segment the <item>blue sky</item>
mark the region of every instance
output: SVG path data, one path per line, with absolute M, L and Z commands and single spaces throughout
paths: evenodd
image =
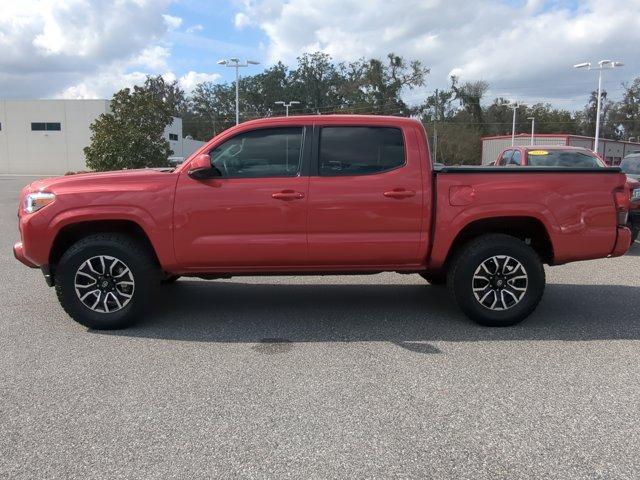
M 233 70 L 216 65 L 217 60 L 234 56 L 261 61 L 261 66 L 242 69 L 243 75 L 256 73 L 280 60 L 291 67 L 299 54 L 321 50 L 331 55 L 335 61 L 350 61 L 362 58 L 383 58 L 390 52 L 421 61 L 432 70 L 424 87 L 403 93 L 408 104 L 420 103 L 436 88 L 448 88 L 451 74 L 465 81 L 483 80 L 490 84 L 489 99 L 499 96 L 524 103 L 545 102 L 568 109 L 581 109 L 596 85 L 596 72 L 574 71 L 572 64 L 603 59 L 625 61 L 626 67 L 606 73 L 604 85 L 614 100 L 622 94 L 621 82 L 640 77 L 640 0 L 474 0 L 274 0 L 117 0 L 25 0 L 5 3 L 0 13 L 0 96 L 6 98 L 109 98 L 116 90 L 142 82 L 147 74 L 161 74 L 171 80 L 176 79 L 187 92 L 201 81 L 225 81 L 233 79 Z
M 237 56 L 242 60 L 249 59 L 264 62 L 264 47 L 268 42 L 268 38 L 259 28 L 251 27 L 240 29 L 236 28 L 234 22 L 238 9 L 234 3 L 221 1 L 209 2 L 198 0 L 184 0 L 170 6 L 168 14 L 182 19 L 182 27 L 171 32 L 169 39 L 172 45 L 170 65 L 180 77 L 190 70 L 201 72 L 220 73 L 223 80 L 232 80 L 235 74 L 233 69 L 225 68 L 216 63 L 219 59 Z M 265 65 L 248 67 L 242 70 L 243 74 L 258 73 Z

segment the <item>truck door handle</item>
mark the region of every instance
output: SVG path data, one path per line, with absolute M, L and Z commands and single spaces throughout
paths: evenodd
M 399 199 L 412 197 L 415 196 L 416 192 L 412 190 L 407 190 L 403 188 L 396 188 L 390 191 L 386 191 L 382 194 L 386 197 Z
M 304 198 L 304 194 L 301 192 L 297 192 L 293 190 L 283 190 L 272 194 L 272 198 L 285 201 L 289 201 Z

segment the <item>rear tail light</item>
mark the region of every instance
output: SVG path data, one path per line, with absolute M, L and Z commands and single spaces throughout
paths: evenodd
M 618 226 L 625 226 L 627 222 L 630 205 L 630 194 L 629 190 L 627 186 L 618 189 L 614 191 L 614 197 L 617 215 L 617 222 Z

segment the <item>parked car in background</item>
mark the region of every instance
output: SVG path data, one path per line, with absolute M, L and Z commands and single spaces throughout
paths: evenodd
M 634 153 L 628 155 L 624 157 L 620 164 L 620 167 L 627 176 L 635 179 L 640 181 L 640 153 Z
M 580 147 L 562 146 L 515 146 L 503 150 L 494 164 L 496 166 L 523 166 L 580 168 L 607 167 L 606 163 L 592 151 L 588 149 Z
M 68 315 L 86 326 L 99 329 L 123 327 L 144 316 L 157 286 L 181 276 L 225 278 L 235 275 L 327 274 L 396 272 L 421 274 L 430 284 L 447 283 L 463 312 L 482 325 L 501 326 L 516 324 L 534 311 L 546 286 L 544 265 L 623 255 L 629 249 L 631 233 L 626 226 L 630 195 L 620 168 L 539 168 L 432 167 L 425 128 L 417 121 L 394 116 L 327 116 L 272 118 L 245 122 L 215 137 L 175 170 L 139 170 L 77 175 L 35 181 L 21 192 L 19 212 L 20 241 L 14 245 L 14 255 L 25 265 L 42 270 Z M 214 314 L 216 293 L 214 288 L 210 296 Z
M 632 232 L 632 242 L 636 241 L 640 233 L 640 153 L 634 153 L 625 156 L 620 165 L 620 167 L 627 176 L 631 192 L 631 204 L 629 216 L 629 219 Z
M 572 168 L 582 168 L 607 167 L 607 165 L 597 154 L 590 150 L 582 147 L 560 146 L 515 146 L 503 150 L 498 157 L 494 165 L 499 166 L 561 167 Z M 631 204 L 628 222 L 628 226 L 632 233 L 632 244 L 637 239 L 640 232 L 640 154 L 627 155 L 619 166 L 627 175 L 627 183 L 629 187 Z

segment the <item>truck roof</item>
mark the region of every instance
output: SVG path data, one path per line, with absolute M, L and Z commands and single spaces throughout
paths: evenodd
M 352 123 L 359 126 L 366 125 L 379 125 L 383 124 L 396 126 L 421 124 L 418 120 L 406 117 L 375 115 L 339 114 L 334 114 L 330 115 L 304 115 L 284 117 L 268 117 L 244 122 L 240 125 L 248 126 L 271 125 L 283 124 L 292 125 L 315 123 L 326 124 L 339 124 Z

